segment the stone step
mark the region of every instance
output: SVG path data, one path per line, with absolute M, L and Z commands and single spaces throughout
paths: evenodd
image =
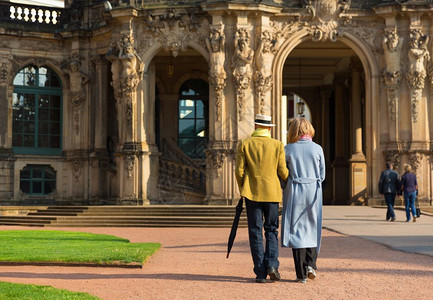
M 45 209 L 40 209 L 25 216 L 15 216 L 7 220 L 0 217 L 0 225 L 21 225 L 34 224 L 29 226 L 72 227 L 96 227 L 103 226 L 126 227 L 206 227 L 231 227 L 235 213 L 235 206 L 209 206 L 195 205 L 191 206 L 179 205 L 153 205 L 151 206 L 91 206 L 87 207 L 83 206 L 78 207 L 70 206 L 50 206 Z M 245 211 L 241 216 L 239 224 L 240 228 L 246 226 L 246 216 Z

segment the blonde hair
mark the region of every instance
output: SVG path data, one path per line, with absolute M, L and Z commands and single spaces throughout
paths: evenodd
M 407 164 L 404 164 L 404 168 L 405 172 L 411 172 L 412 170 L 412 169 L 411 165 Z
M 287 138 L 288 138 L 288 143 L 294 143 L 298 141 L 302 135 L 309 135 L 312 137 L 314 137 L 315 132 L 314 128 L 310 122 L 305 118 L 301 117 L 302 118 L 296 118 L 290 121 L 289 126 Z

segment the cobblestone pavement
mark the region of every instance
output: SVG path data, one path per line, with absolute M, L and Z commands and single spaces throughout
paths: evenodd
M 80 267 L 0 266 L 0 281 L 49 285 L 70 290 L 86 292 L 104 299 L 303 299 L 430 299 L 433 288 L 433 257 L 425 255 L 393 250 L 389 246 L 367 239 L 366 236 L 374 236 L 375 232 L 384 227 L 401 232 L 400 236 L 406 235 L 407 230 L 426 227 L 427 219 L 433 217 L 423 216 L 415 223 L 398 222 L 393 224 L 379 219 L 384 216 L 384 209 L 374 209 L 368 210 L 352 208 L 340 211 L 325 209 L 325 226 L 331 230 L 324 229 L 322 249 L 318 261 L 318 277 L 303 284 L 294 281 L 295 273 L 290 249 L 280 249 L 280 270 L 283 280 L 279 282 L 263 284 L 255 283 L 253 273 L 246 228 L 240 228 L 229 259 L 225 258 L 229 228 L 59 228 L 59 230 L 80 231 L 110 234 L 127 238 L 132 242 L 162 242 L 162 248 L 146 262 L 142 269 L 102 268 Z M 366 231 L 370 233 L 362 238 L 338 233 L 339 228 Z M 1 226 L 0 230 L 19 229 L 32 231 L 36 228 L 24 227 L 9 227 Z

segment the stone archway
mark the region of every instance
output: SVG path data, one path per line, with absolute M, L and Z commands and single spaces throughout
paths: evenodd
M 378 137 L 373 133 L 377 130 L 379 105 L 379 93 L 378 84 L 379 72 L 376 59 L 368 45 L 353 33 L 345 31 L 343 35 L 335 40 L 338 44 L 346 46 L 354 54 L 348 54 L 358 60 L 360 65 L 357 70 L 353 65 L 357 61 L 348 61 L 353 67 L 344 70 L 350 75 L 350 81 L 345 80 L 339 83 L 334 80 L 325 83 L 322 89 L 316 90 L 320 97 L 321 107 L 314 109 L 322 112 L 316 115 L 320 120 L 312 123 L 315 127 L 319 127 L 319 138 L 318 142 L 329 149 L 329 141 L 333 144 L 335 156 L 328 155 L 327 165 L 332 165 L 332 172 L 327 172 L 328 179 L 334 179 L 332 193 L 329 203 L 342 204 L 354 203 L 364 204 L 365 199 L 373 194 L 373 174 L 378 171 L 373 169 L 373 161 L 377 160 L 380 154 L 376 146 Z M 274 72 L 275 84 L 273 98 L 273 114 L 280 128 L 286 120 L 282 120 L 280 113 L 281 109 L 280 99 L 285 87 L 283 75 L 285 62 L 303 43 L 316 44 L 317 48 L 328 46 L 335 41 L 320 43 L 313 43 L 314 38 L 307 27 L 292 35 L 282 43 L 280 50 L 276 55 L 274 63 Z M 326 103 L 326 94 L 332 92 L 333 101 L 337 101 L 334 112 L 330 114 L 327 121 L 324 117 L 324 109 L 330 105 Z M 326 140 L 327 133 L 323 130 L 323 126 L 331 128 L 329 122 L 335 122 L 334 127 L 338 129 L 333 133 L 333 141 Z M 352 128 L 348 136 L 350 142 L 343 140 L 339 128 Z M 346 102 L 346 109 L 342 111 L 344 94 L 349 92 L 350 102 L 350 108 Z M 341 114 L 351 114 L 350 120 L 342 121 Z M 336 182 L 335 178 L 348 178 L 348 183 Z M 362 116 L 355 112 L 361 109 L 365 112 Z M 276 132 L 276 137 L 281 138 L 281 132 Z M 365 88 L 361 89 L 361 79 Z M 363 100 L 360 96 L 360 92 L 364 94 Z M 346 186 L 339 192 L 341 186 Z M 300 93 L 299 88 L 294 90 Z M 351 90 L 346 89 L 350 85 Z

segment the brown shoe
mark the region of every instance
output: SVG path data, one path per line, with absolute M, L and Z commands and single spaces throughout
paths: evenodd
M 413 222 L 416 222 L 416 217 L 413 217 Z

